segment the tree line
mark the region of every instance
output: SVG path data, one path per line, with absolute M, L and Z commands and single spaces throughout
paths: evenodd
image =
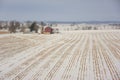
M 37 25 L 38 23 L 34 21 L 35 22 L 30 22 L 29 26 L 27 22 L 25 23 L 28 25 L 25 26 L 21 23 L 17 21 L 11 21 L 9 22 L 0 22 L 0 30 L 5 29 L 6 29 L 11 33 L 16 33 L 18 28 L 21 32 L 24 32 L 26 27 L 27 28 L 31 31 L 30 32 L 36 31 L 34 32 L 37 33 L 38 33 L 38 30 L 40 27 Z M 43 28 L 46 24 L 44 22 L 40 22 L 39 25 L 41 25 L 41 28 L 42 30 Z

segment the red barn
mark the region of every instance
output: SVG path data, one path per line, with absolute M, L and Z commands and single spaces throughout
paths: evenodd
M 53 30 L 51 27 L 47 27 L 44 29 L 44 33 L 47 34 L 52 34 Z

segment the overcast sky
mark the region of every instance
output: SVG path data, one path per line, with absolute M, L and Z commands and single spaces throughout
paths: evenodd
M 24 21 L 28 20 L 43 21 L 120 21 L 120 0 L 0 0 L 0 20 L 13 20 Z

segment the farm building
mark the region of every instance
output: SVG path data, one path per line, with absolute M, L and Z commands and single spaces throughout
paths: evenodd
M 45 27 L 44 32 L 44 34 L 52 34 L 53 33 L 53 29 L 50 27 Z
M 59 33 L 59 29 L 57 28 L 51 28 L 54 30 L 51 32 L 55 33 Z

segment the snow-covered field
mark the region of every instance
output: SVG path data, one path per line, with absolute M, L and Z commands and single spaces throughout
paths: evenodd
M 106 30 L 102 31 L 75 31 L 63 32 L 59 34 L 46 35 L 44 34 L 10 34 L 0 35 L 0 80 L 120 80 L 120 31 L 118 30 Z

